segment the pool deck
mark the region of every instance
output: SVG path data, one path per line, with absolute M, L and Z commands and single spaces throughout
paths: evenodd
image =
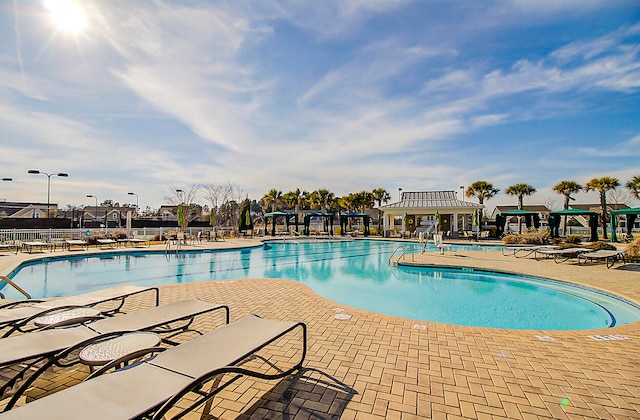
M 552 418 L 557 419 L 613 419 L 640 418 L 640 322 L 609 329 L 582 331 L 524 331 L 468 327 L 433 323 L 381 315 L 337 304 L 317 295 L 306 286 L 295 281 L 267 279 L 244 279 L 237 281 L 221 281 L 161 286 L 161 303 L 194 297 L 213 302 L 224 302 L 230 306 L 232 321 L 252 312 L 267 318 L 305 321 L 309 329 L 308 341 L 309 349 L 303 372 L 280 381 L 243 379 L 219 394 L 206 408 L 207 414 L 187 417 L 209 419 L 262 418 L 425 419 L 471 419 L 475 418 L 508 419 Z M 474 267 L 527 274 L 579 283 L 614 293 L 640 304 L 640 271 L 637 265 L 622 266 L 618 263 L 608 270 L 604 264 L 578 265 L 571 260 L 557 265 L 553 260 L 536 261 L 532 258 L 515 258 L 488 251 L 447 251 L 409 256 L 414 263 Z M 51 255 L 47 252 L 41 254 L 0 254 L 0 274 L 5 275 L 26 259 Z M 239 247 L 260 242 L 252 239 L 238 239 L 185 247 L 185 249 Z M 214 321 L 202 320 L 201 326 L 214 328 Z M 346 320 L 336 319 L 337 314 L 352 315 Z M 88 251 L 71 251 L 64 254 L 84 254 Z M 156 245 L 142 250 L 163 249 Z

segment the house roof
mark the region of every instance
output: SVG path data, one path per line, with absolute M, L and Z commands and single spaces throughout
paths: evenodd
M 467 208 L 471 209 L 484 207 L 476 203 L 458 200 L 456 191 L 426 191 L 422 192 L 402 192 L 401 201 L 380 206 L 380 209 L 405 208 Z
M 0 202 L 0 212 L 7 216 L 11 216 L 23 210 L 36 208 L 39 209 L 46 209 L 47 205 L 46 203 L 28 202 L 10 202 Z M 55 203 L 49 203 L 50 210 L 57 210 L 57 204 Z
M 600 212 L 600 204 L 577 204 L 571 203 L 569 208 L 577 209 L 593 211 Z M 615 210 L 626 209 L 630 207 L 625 204 L 606 203 L 608 210 Z

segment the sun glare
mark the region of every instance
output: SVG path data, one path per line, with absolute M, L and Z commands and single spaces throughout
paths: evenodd
M 83 29 L 86 21 L 84 12 L 78 4 L 72 0 L 45 0 L 43 3 L 45 8 L 49 11 L 53 20 L 58 27 L 63 30 L 68 32 L 75 33 Z

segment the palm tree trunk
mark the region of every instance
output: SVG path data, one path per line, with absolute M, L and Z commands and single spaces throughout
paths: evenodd
M 603 190 L 600 194 L 601 208 L 601 222 L 603 230 L 603 239 L 606 240 L 608 239 L 607 230 L 607 211 L 606 196 L 604 191 Z

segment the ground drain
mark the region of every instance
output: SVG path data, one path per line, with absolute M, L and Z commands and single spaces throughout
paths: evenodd
M 352 316 L 348 314 L 342 313 L 338 313 L 340 314 L 337 314 L 333 317 L 339 320 L 347 320 L 351 318 Z
M 586 336 L 588 337 L 598 341 L 610 341 L 627 340 L 631 340 L 631 338 L 629 337 L 618 334 L 612 334 L 610 335 L 596 335 Z

